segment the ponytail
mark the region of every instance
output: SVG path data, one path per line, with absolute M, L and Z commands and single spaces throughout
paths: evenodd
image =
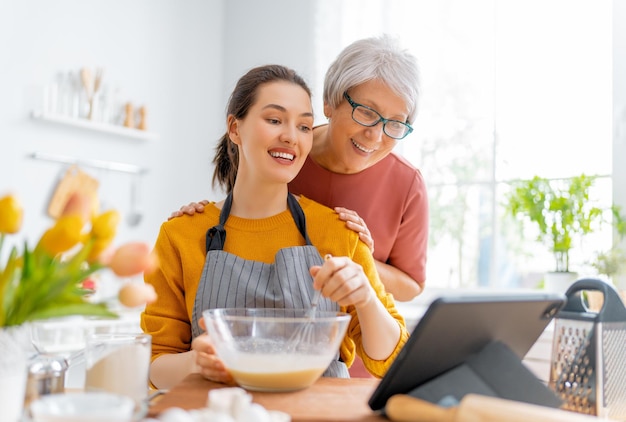
M 237 174 L 238 164 L 239 159 L 237 146 L 233 143 L 231 141 L 227 134 L 224 134 L 220 140 L 216 148 L 216 153 L 213 160 L 215 168 L 212 180 L 213 187 L 218 185 L 225 190 L 227 194 L 232 192 Z

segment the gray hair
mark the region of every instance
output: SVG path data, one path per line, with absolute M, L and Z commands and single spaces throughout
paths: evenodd
M 355 41 L 344 49 L 330 66 L 325 76 L 323 96 L 324 103 L 336 108 L 344 99 L 343 94 L 351 88 L 366 82 L 373 80 L 381 81 L 405 101 L 408 111 L 407 123 L 414 123 L 418 111 L 419 77 L 417 62 L 414 56 L 406 50 L 401 49 L 397 40 L 387 35 L 379 37 L 367 38 Z

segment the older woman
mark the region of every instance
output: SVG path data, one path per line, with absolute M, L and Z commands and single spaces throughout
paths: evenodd
M 392 152 L 395 145 L 410 133 L 417 114 L 418 86 L 419 81 L 416 59 L 400 47 L 396 40 L 388 36 L 383 36 L 358 40 L 345 48 L 331 65 L 325 77 L 323 100 L 328 123 L 314 128 L 313 147 L 300 173 L 289 185 L 290 191 L 312 199 L 335 209 L 350 228 L 356 231 L 373 252 L 377 269 L 387 291 L 393 294 L 396 300 L 409 301 L 424 289 L 428 231 L 428 204 L 426 188 L 421 173 L 405 159 Z M 171 217 L 203 211 L 203 202 L 190 204 L 173 213 Z
M 398 300 L 410 300 L 421 292 L 424 284 L 428 229 L 428 205 L 425 185 L 420 172 L 404 159 L 392 152 L 396 144 L 410 133 L 417 113 L 418 83 L 417 66 L 413 57 L 401 49 L 394 40 L 388 37 L 357 40 L 341 52 L 326 74 L 323 93 L 324 111 L 329 123 L 315 128 L 313 147 L 303 168 L 295 180 L 290 183 L 290 190 L 337 209 L 350 228 L 358 232 L 373 251 L 379 274 L 387 290 Z

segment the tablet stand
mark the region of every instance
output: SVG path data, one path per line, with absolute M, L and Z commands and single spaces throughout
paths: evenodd
M 503 342 L 493 341 L 485 346 L 481 351 L 468 357 L 465 362 L 455 367 L 414 389 L 407 394 L 411 396 L 425 400 L 445 407 L 458 404 L 465 395 L 472 393 L 518 401 L 551 407 L 559 407 L 562 403 L 556 394 L 536 377 L 521 361 L 519 357 L 507 346 Z

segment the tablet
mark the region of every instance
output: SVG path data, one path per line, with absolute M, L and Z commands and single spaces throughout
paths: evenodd
M 408 340 L 370 398 L 368 404 L 374 410 L 383 409 L 388 399 L 395 394 L 406 394 L 432 379 L 456 367 L 494 341 L 504 343 L 521 360 L 537 340 L 551 320 L 564 305 L 566 300 L 564 295 L 553 293 L 518 293 L 485 296 L 445 296 L 434 300 L 416 326 Z

